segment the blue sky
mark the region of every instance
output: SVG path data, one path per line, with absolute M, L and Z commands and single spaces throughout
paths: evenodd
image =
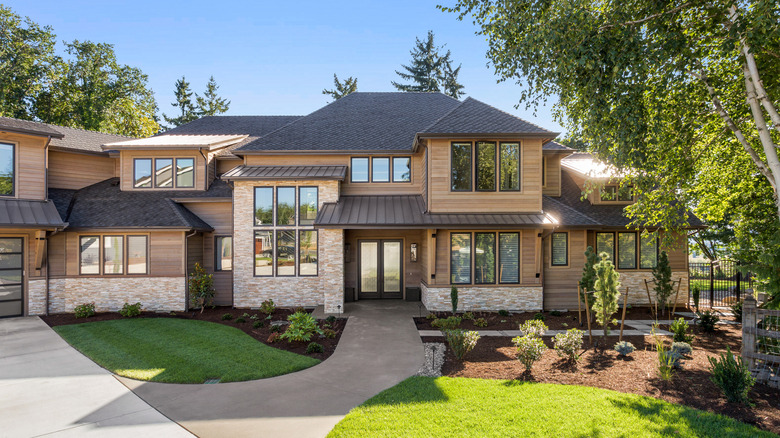
M 435 32 L 437 45 L 445 43 L 456 63 L 462 63 L 460 78 L 468 95 L 552 130 L 564 131 L 553 119 L 549 106 L 526 110 L 524 105 L 515 110 L 521 86 L 511 83 L 498 83 L 485 57 L 488 42 L 473 33 L 477 29 L 470 21 L 458 22 L 456 16 L 436 10 L 437 2 L 417 1 L 300 1 L 290 2 L 268 1 L 151 1 L 13 0 L 4 4 L 42 25 L 52 25 L 58 41 L 89 40 L 114 44 L 119 62 L 140 68 L 147 74 L 161 111 L 172 115 L 176 109 L 172 107 L 174 82 L 184 74 L 194 90 L 201 93 L 210 75 L 214 75 L 220 87 L 220 94 L 232 101 L 228 114 L 239 115 L 307 114 L 328 102 L 328 96 L 320 94 L 323 88 L 332 88 L 332 74 L 337 73 L 340 77 L 357 76 L 359 91 L 394 91 L 390 81 L 399 79 L 394 71 L 410 60 L 410 52 L 416 37 L 423 38 L 429 29 Z

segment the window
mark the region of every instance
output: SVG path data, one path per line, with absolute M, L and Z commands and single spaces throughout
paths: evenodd
M 295 239 L 296 241 L 295 231 L 292 230 L 276 231 L 276 242 L 277 246 L 276 261 L 276 276 L 295 276 L 295 262 L 296 258 L 295 251 Z
M 369 182 L 369 158 L 351 158 L 351 182 Z
M 651 234 L 642 234 L 640 240 L 640 268 L 645 269 L 651 269 L 656 267 L 658 254 L 658 242 L 655 236 Z
M 273 203 L 274 189 L 271 187 L 255 187 L 255 204 L 254 208 L 255 212 L 255 225 L 273 225 L 273 209 L 274 201 Z
M 299 187 L 299 225 L 312 225 L 317 215 L 318 209 L 318 187 Z
M 451 191 L 472 191 L 472 163 L 471 159 L 472 151 L 471 143 L 453 143 L 452 146 L 451 158 L 452 162 L 451 169 Z
M 477 176 L 476 187 L 477 191 L 496 191 L 496 144 L 491 142 L 477 142 L 476 146 L 477 168 Z
M 254 251 L 255 263 L 255 276 L 273 276 L 273 260 L 274 254 L 272 232 L 270 231 L 255 231 L 255 247 Z
M 148 237 L 135 235 L 137 236 L 127 236 L 127 270 L 128 274 L 147 274 L 147 259 Z
M 617 190 L 618 189 L 614 186 L 607 186 L 602 188 L 600 192 L 600 196 L 602 201 L 613 201 L 617 200 L 616 194 Z
M 633 188 L 631 187 L 623 187 L 618 190 L 618 201 L 626 202 L 630 202 L 633 201 Z
M 617 265 L 618 269 L 636 269 L 637 265 L 636 237 L 636 233 L 632 232 L 620 232 L 618 235 L 618 258 Z
M 601 189 L 600 193 L 601 201 L 633 202 L 633 188 L 629 186 L 627 187 L 610 186 L 606 186 Z
M 381 158 L 372 158 L 372 173 L 371 178 L 372 182 L 390 182 L 390 158 L 383 157 Z
M 176 186 L 180 188 L 190 188 L 194 187 L 194 159 L 190 158 L 176 158 Z
M 453 233 L 451 236 L 451 283 L 456 284 L 471 284 L 471 233 Z
M 519 233 L 499 233 L 499 283 L 505 284 L 510 283 L 519 283 L 520 276 L 519 273 L 520 266 L 519 261 Z
M 215 271 L 231 271 L 232 269 L 232 236 L 219 236 L 215 238 Z
M 100 236 L 82 236 L 80 239 L 80 274 L 91 274 L 100 275 Z
M 596 233 L 596 251 L 599 257 L 603 251 L 608 254 L 608 260 L 614 261 L 614 233 Z
M 123 274 L 124 260 L 123 236 L 103 236 L 103 273 L 107 275 L 115 274 Z
M 0 143 L 0 196 L 13 196 L 15 188 L 15 145 L 12 144 Z
M 568 266 L 568 233 L 564 232 L 557 232 L 552 234 L 551 239 L 551 266 Z
M 393 182 L 411 182 L 411 161 L 410 157 L 393 157 Z
M 315 230 L 299 230 L 299 276 L 318 276 L 318 232 Z
M 495 233 L 475 233 L 475 284 L 495 284 L 495 274 L 496 260 Z
M 134 159 L 134 188 L 148 188 L 152 187 L 152 159 Z
M 173 187 L 173 159 L 169 158 L 157 158 L 155 161 L 155 187 L 162 188 L 168 188 Z
M 520 143 L 500 143 L 500 191 L 520 191 Z
M 296 204 L 295 200 L 296 196 L 296 191 L 295 187 L 277 187 L 276 212 L 276 225 L 296 225 Z

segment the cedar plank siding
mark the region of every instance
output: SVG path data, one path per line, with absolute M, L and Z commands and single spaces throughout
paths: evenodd
M 240 159 L 216 159 L 217 172 L 218 176 L 219 176 L 240 165 L 244 162 Z
M 118 160 L 107 156 L 63 152 L 57 151 L 49 151 L 49 188 L 56 188 L 77 190 L 105 180 L 117 176 L 116 171 Z
M 546 162 L 545 171 L 545 184 L 542 191 L 543 195 L 556 196 L 556 197 L 561 195 L 561 168 L 560 164 L 562 155 L 558 154 L 543 154 Z
M 205 233 L 203 237 L 202 258 L 202 265 L 207 272 L 213 274 L 214 284 L 216 292 L 215 305 L 231 305 L 233 297 L 233 271 L 227 271 L 215 272 L 215 236 L 233 236 L 233 215 L 231 202 L 190 202 L 182 204 L 188 209 L 198 216 L 215 229 L 214 233 Z M 193 271 L 188 268 L 188 273 Z
M 174 190 L 205 190 L 206 176 L 207 169 L 206 162 L 197 149 L 191 150 L 156 150 L 152 151 L 124 150 L 120 151 L 120 166 L 121 190 L 125 191 L 132 190 L 144 191 L 159 190 L 165 190 L 169 191 L 173 188 L 134 188 L 133 185 L 134 158 L 195 158 L 195 181 L 194 188 L 189 189 L 183 188 Z
M 15 155 L 14 159 L 15 169 L 15 175 L 14 198 L 36 200 L 46 199 L 46 159 L 45 146 L 48 138 L 10 133 L 3 133 L 1 142 L 15 144 Z

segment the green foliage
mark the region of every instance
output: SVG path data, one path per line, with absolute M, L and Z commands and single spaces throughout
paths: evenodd
M 255 329 L 259 329 L 264 327 L 264 325 L 265 325 L 263 321 L 255 321 L 253 324 L 253 328 Z
M 655 283 L 654 289 L 656 296 L 657 303 L 664 312 L 667 306 L 667 302 L 673 291 L 671 276 L 671 269 L 666 252 L 661 250 L 656 266 L 652 272 Z
M 579 358 L 578 352 L 582 348 L 583 340 L 583 331 L 573 328 L 563 333 L 559 333 L 555 335 L 553 340 L 554 348 L 560 357 L 564 357 L 573 362 L 576 362 Z
M 461 66 L 452 69 L 451 53 L 449 49 L 443 56 L 440 52 L 444 46 L 435 46 L 433 31 L 428 31 L 426 42 L 416 38 L 415 48 L 410 51 L 412 58 L 411 65 L 402 65 L 403 71 L 395 71 L 403 80 L 412 81 L 412 84 L 403 84 L 393 81 L 392 85 L 398 90 L 406 92 L 441 92 L 456 99 L 464 94 L 463 87 L 457 79 Z
M 464 356 L 476 346 L 477 342 L 480 338 L 480 335 L 475 331 L 457 330 L 446 330 L 444 333 L 446 339 L 456 357 L 460 360 L 463 360 Z
M 426 316 L 426 319 L 429 320 L 433 320 L 437 319 L 437 318 L 436 314 L 432 313 L 428 313 Z
M 453 286 L 451 289 L 450 297 L 451 299 L 452 311 L 453 315 L 456 314 L 457 310 L 458 302 L 458 291 L 457 287 Z
M 734 303 L 730 306 L 729 306 L 737 322 L 742 323 L 743 315 L 743 300 L 739 300 Z
M 194 267 L 194 271 L 189 275 L 189 291 L 191 307 L 196 308 L 200 308 L 202 313 L 206 306 L 212 306 L 214 297 L 216 292 L 213 286 L 213 275 L 207 273 L 200 264 L 196 262 Z
M 533 336 L 540 337 L 544 335 L 548 328 L 541 320 L 532 319 L 524 322 L 519 325 L 519 330 L 526 336 Z
M 536 314 L 535 312 L 533 319 L 541 321 L 543 321 L 546 319 L 545 315 L 541 312 L 537 312 Z
M 318 326 L 316 320 L 308 313 L 304 311 L 298 311 L 287 318 L 290 323 L 285 331 L 280 337 L 291 342 L 306 342 L 310 341 L 313 334 L 317 333 L 322 335 L 322 331 Z
M 190 87 L 190 83 L 186 79 L 184 75 L 182 78 L 176 80 L 174 93 L 175 97 L 175 102 L 170 105 L 179 109 L 179 115 L 175 117 L 170 117 L 164 114 L 163 115 L 164 120 L 172 127 L 183 125 L 198 118 L 197 109 L 192 100 L 193 93 Z
M 121 316 L 128 318 L 139 316 L 141 313 L 141 304 L 142 303 L 138 302 L 134 304 L 130 304 L 126 302 L 120 310 L 119 312 Z
M 337 319 L 336 316 L 332 315 L 330 315 L 326 318 L 326 322 L 330 324 L 334 324 L 335 323 Z
M 600 262 L 593 267 L 596 273 L 596 279 L 594 285 L 594 300 L 592 307 L 596 320 L 603 328 L 605 338 L 609 333 L 609 324 L 617 322 L 612 316 L 618 311 L 619 286 L 620 288 L 619 275 L 615 270 L 614 266 L 606 253 L 602 253 Z
M 534 362 L 538 361 L 543 355 L 547 348 L 543 342 L 539 337 L 531 335 L 519 336 L 512 339 L 513 344 L 517 347 L 517 358 L 525 367 L 526 371 L 530 371 Z
M 86 303 L 78 305 L 74 308 L 74 316 L 77 318 L 87 318 L 95 315 L 96 311 L 94 302 L 90 303 Z
M 235 320 L 235 323 L 240 324 L 242 324 L 246 322 L 246 319 L 244 317 L 240 317 Z
M 278 326 L 273 326 L 272 328 L 272 332 L 268 337 L 266 342 L 270 344 L 279 341 L 281 335 L 278 330 L 274 331 L 273 328 L 278 328 Z
M 277 324 L 272 324 L 270 327 L 272 333 L 280 333 L 281 331 L 281 325 Z
M 628 357 L 631 353 L 635 351 L 635 347 L 632 343 L 625 341 L 621 341 L 616 343 L 613 350 L 617 351 L 620 356 L 624 357 Z
M 585 263 L 580 281 L 579 283 L 582 293 L 593 291 L 595 286 L 596 276 L 595 266 L 599 263 L 600 259 L 598 255 L 592 246 L 588 246 L 585 253 Z
M 561 314 L 563 313 L 557 310 L 552 310 L 550 313 L 551 316 L 556 317 L 563 315 Z
M 466 320 L 472 320 L 472 322 L 475 318 L 474 314 L 471 312 L 465 312 L 462 316 L 463 319 Z
M 486 319 L 481 317 L 474 320 L 474 325 L 477 327 L 484 328 L 488 326 L 488 323 Z
M 454 316 L 449 316 L 451 317 L 437 319 L 432 321 L 431 325 L 435 328 L 442 330 L 453 330 L 459 327 L 462 321 L 462 318 Z
M 692 347 L 689 343 L 685 342 L 678 342 L 674 341 L 672 345 L 671 350 L 675 352 L 681 356 L 689 356 L 693 351 Z
M 721 320 L 714 311 L 707 310 L 706 311 L 699 313 L 699 325 L 703 331 L 707 332 L 711 332 L 715 331 L 717 323 Z
M 700 294 L 700 289 L 698 285 L 696 284 L 692 284 L 690 290 L 692 299 L 693 299 L 694 308 L 696 312 L 699 312 Z
M 499 316 L 506 317 L 510 316 L 510 312 L 508 310 L 502 309 L 498 311 Z
M 210 76 L 208 83 L 207 81 L 206 89 L 202 97 L 196 93 L 197 113 L 198 117 L 219 115 L 228 111 L 231 102 L 218 96 L 217 91 L 219 87 L 216 82 L 213 76 Z
M 324 352 L 324 348 L 321 344 L 314 342 L 312 342 L 307 345 L 306 352 L 306 354 L 311 354 L 320 353 Z
M 673 376 L 675 366 L 679 360 L 679 356 L 666 347 L 662 338 L 656 336 L 656 348 L 658 360 L 658 374 L 661 379 L 665 381 L 671 380 Z
M 322 90 L 322 94 L 326 95 L 330 95 L 334 101 L 339 99 L 347 95 L 357 91 L 357 78 L 349 77 L 342 82 L 338 78 L 334 72 L 334 89 L 331 90 L 325 89 Z
M 221 316 L 221 320 L 226 321 L 232 320 L 233 319 L 233 315 L 229 313 L 226 313 Z
M 335 338 L 337 334 L 334 330 L 329 328 L 324 328 L 326 329 L 323 329 L 322 333 L 325 338 L 331 339 Z
M 674 342 L 681 342 L 690 344 L 694 340 L 694 336 L 687 333 L 689 328 L 689 323 L 682 317 L 672 322 L 670 326 L 670 330 L 673 334 L 673 338 Z
M 710 364 L 711 379 L 723 392 L 729 402 L 736 403 L 742 403 L 748 405 L 750 402 L 748 396 L 749 391 L 755 383 L 753 376 L 741 357 L 736 358 L 727 345 L 727 352 L 720 354 L 720 358 L 708 357 Z
M 259 310 L 263 313 L 269 316 L 273 314 L 276 310 L 276 306 L 271 298 L 267 300 L 264 300 L 261 304 Z

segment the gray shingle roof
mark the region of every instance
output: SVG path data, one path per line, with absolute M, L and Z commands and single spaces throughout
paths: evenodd
M 50 201 L 24 200 L 13 199 L 0 199 L 0 227 L 29 228 L 42 228 L 63 227 L 66 225 L 61 218 L 54 203 Z
M 261 180 L 265 179 L 274 180 L 307 179 L 324 179 L 345 180 L 347 170 L 346 166 L 248 166 L 242 165 L 234 168 L 222 175 L 222 179 L 226 180 L 245 179 Z
M 543 151 L 567 152 L 573 153 L 577 151 L 576 150 L 555 141 L 551 140 L 543 144 Z
M 477 100 L 469 97 L 458 106 L 421 132 L 425 134 L 493 134 L 547 135 L 556 136 L 557 134 Z
M 31 121 L 7 117 L 0 117 L 0 130 L 28 134 L 46 136 L 51 136 L 54 138 L 62 138 L 63 134 L 47 124 Z
M 0 130 L 4 130 L 29 134 L 51 136 L 50 149 L 56 150 L 105 154 L 101 147 L 104 144 L 128 139 L 129 137 L 92 131 L 81 129 L 54 125 L 46 123 L 23 120 L 5 117 L 0 117 Z

